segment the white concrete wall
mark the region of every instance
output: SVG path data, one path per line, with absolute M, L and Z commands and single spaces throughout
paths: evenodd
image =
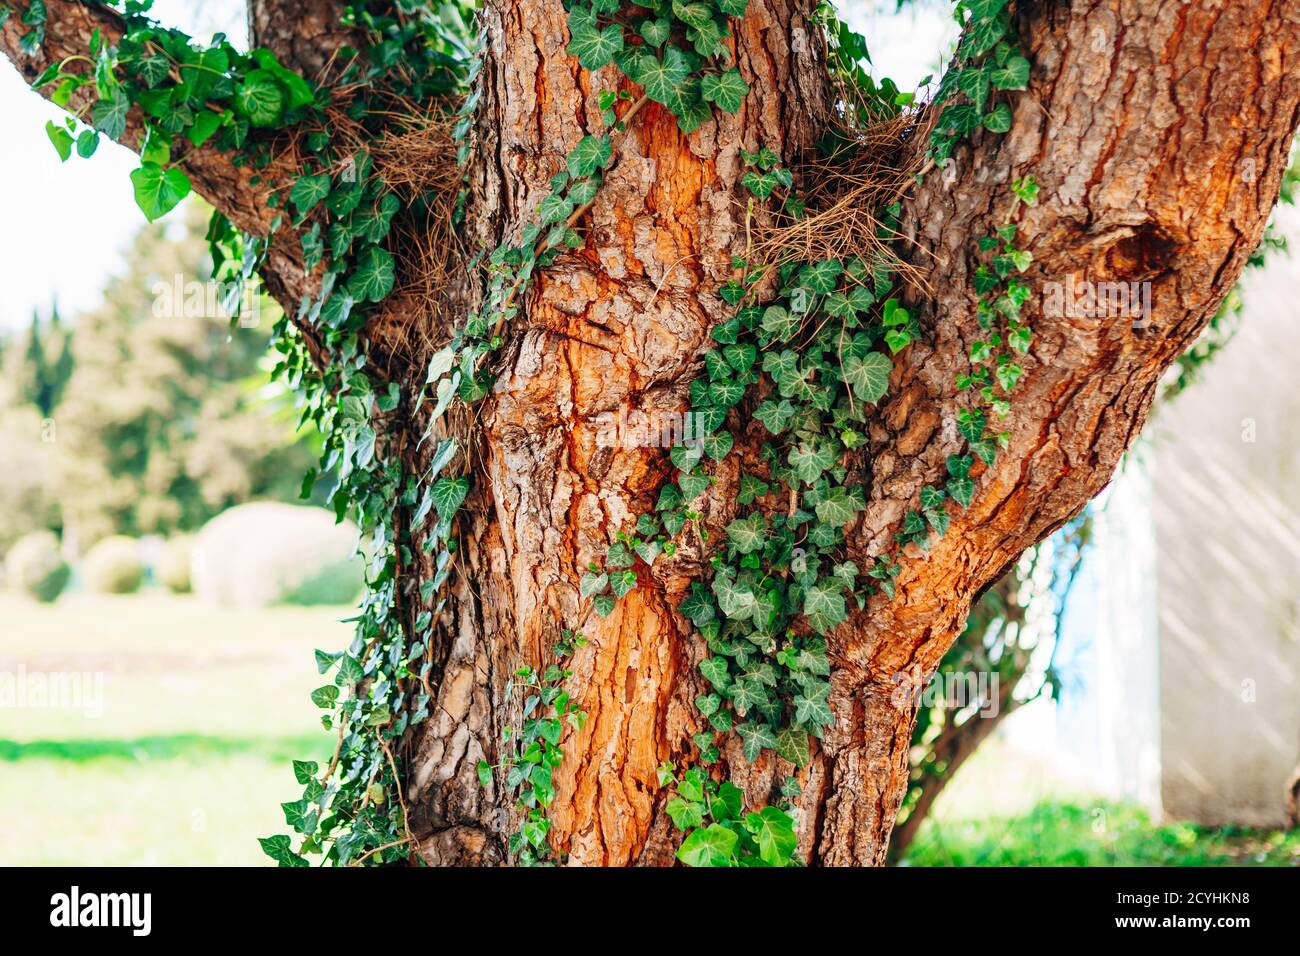
M 1282 825 L 1284 784 L 1300 758 L 1300 378 L 1300 259 L 1279 257 L 1264 272 L 1248 277 L 1244 293 L 1246 311 L 1239 336 L 1211 363 L 1202 380 L 1172 402 L 1154 424 L 1155 459 L 1153 508 L 1157 533 L 1163 803 L 1167 816 L 1217 824 Z

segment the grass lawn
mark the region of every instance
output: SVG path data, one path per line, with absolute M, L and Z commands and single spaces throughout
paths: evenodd
M 907 864 L 915 866 L 1202 866 L 1247 865 L 1300 866 L 1300 831 L 1271 831 L 1234 827 L 1215 829 L 1184 822 L 1154 825 L 1145 811 L 1132 805 L 1103 801 L 1044 801 L 1017 817 L 949 820 L 931 818 L 923 825 L 907 855 Z
M 286 831 L 278 803 L 299 797 L 289 759 L 327 759 L 333 745 L 307 695 L 322 682 L 313 665 L 312 648 L 339 649 L 350 640 L 349 608 L 217 609 L 190 598 L 151 593 L 126 597 L 66 595 L 53 605 L 40 605 L 12 594 L 0 594 L 0 673 L 37 675 L 70 673 L 95 675 L 84 683 L 92 692 L 69 707 L 0 706 L 0 804 L 10 825 L 0 846 L 0 864 L 163 864 L 208 865 L 266 864 L 255 837 Z M 102 695 L 92 693 L 102 674 Z
M 67 673 L 102 675 L 102 694 L 66 708 L 0 706 L 0 804 L 7 822 L 0 846 L 0 865 L 45 864 L 267 865 L 255 838 L 286 831 L 279 803 L 300 796 L 288 763 L 292 758 L 327 760 L 335 738 L 322 730 L 308 693 L 319 684 L 311 649 L 338 649 L 350 641 L 349 608 L 217 609 L 187 597 L 150 593 L 128 597 L 69 595 L 50 607 L 0 593 L 0 675 Z M 1207 829 L 1184 823 L 1156 825 L 1136 807 L 1098 801 L 995 739 L 985 746 L 945 792 L 908 854 L 908 865 L 1190 865 L 1258 863 L 1300 865 L 1300 833 Z
M 1040 760 L 1014 750 L 996 735 L 984 744 L 943 792 L 906 855 L 905 864 L 915 866 L 1193 866 L 1248 865 L 1300 866 L 1300 829 L 1289 832 L 1238 827 L 1210 828 L 1187 822 L 1154 822 L 1144 809 L 1134 804 L 1101 799 L 1075 781 L 1065 780 Z

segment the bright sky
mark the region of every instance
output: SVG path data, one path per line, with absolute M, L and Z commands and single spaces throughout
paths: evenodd
M 34 308 L 45 312 L 56 298 L 65 318 L 98 305 L 105 280 L 119 267 L 123 250 L 144 220 L 134 202 L 128 175 L 137 163 L 131 153 L 105 139 L 91 160 L 73 157 L 62 164 L 44 132 L 45 123 L 63 114 L 29 89 L 7 60 L 0 56 L 0 115 L 4 117 L 5 142 L 0 149 L 0 177 L 17 187 L 5 199 L 6 214 L 0 222 L 0 332 L 27 324 Z M 903 90 L 936 69 L 938 58 L 956 35 L 946 2 L 919 2 L 919 8 L 894 15 L 894 0 L 841 0 L 839 6 L 845 19 L 868 38 L 877 76 L 893 76 Z M 243 46 L 242 0 L 156 0 L 156 18 L 200 36 L 224 29 L 236 44 Z

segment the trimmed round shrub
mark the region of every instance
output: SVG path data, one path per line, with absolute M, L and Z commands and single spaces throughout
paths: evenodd
M 212 519 L 195 537 L 192 566 L 193 591 L 203 600 L 227 606 L 263 606 L 286 603 L 307 604 L 350 604 L 356 600 L 364 581 L 364 564 L 356 553 L 358 537 L 356 526 L 349 522 L 336 523 L 333 513 L 325 509 L 264 502 L 237 506 Z
M 190 536 L 179 536 L 166 541 L 159 553 L 153 569 L 156 582 L 177 595 L 191 592 L 191 568 L 194 542 Z
M 44 603 L 53 602 L 64 589 L 70 576 L 70 568 L 61 556 L 58 539 L 50 531 L 35 531 L 24 536 L 15 543 L 6 556 L 6 577 L 12 587 Z
M 144 580 L 144 565 L 141 557 L 139 542 L 134 539 L 123 536 L 111 536 L 98 542 L 85 555 L 81 568 L 86 588 L 93 592 L 108 594 L 129 594 L 137 591 Z

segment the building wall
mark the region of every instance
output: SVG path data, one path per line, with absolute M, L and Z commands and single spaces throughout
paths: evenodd
M 1174 400 L 1153 422 L 1154 474 L 1153 512 L 1156 526 L 1162 770 L 1161 794 L 1166 816 L 1214 824 L 1283 825 L 1283 787 L 1300 760 L 1300 387 L 1300 260 L 1279 257 L 1244 286 L 1246 313 L 1236 339 L 1211 364 L 1199 382 Z

